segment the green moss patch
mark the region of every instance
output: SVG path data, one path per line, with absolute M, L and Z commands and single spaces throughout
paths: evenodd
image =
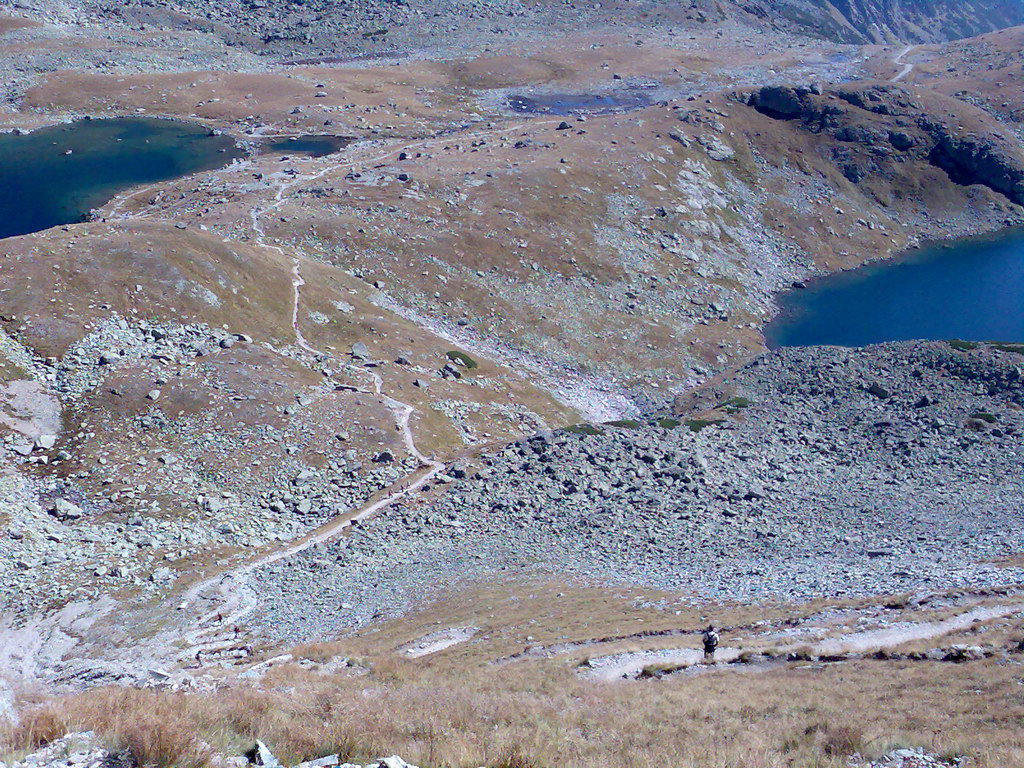
M 634 429 L 638 429 L 642 427 L 641 422 L 634 420 L 626 419 L 628 420 L 618 420 L 606 422 L 603 425 L 619 428 Z
M 726 400 L 717 407 L 728 413 L 736 413 L 753 405 L 752 401 L 747 398 L 740 396 L 735 396 Z
M 1005 352 L 1009 352 L 1024 355 L 1024 344 L 1020 343 L 1001 343 L 993 342 L 992 346 L 997 349 Z
M 474 369 L 478 368 L 478 363 L 466 353 L 457 350 L 453 350 L 446 353 L 446 357 L 453 362 L 459 363 L 468 369 Z
M 960 351 L 970 351 L 979 348 L 980 344 L 977 342 L 961 340 L 950 340 L 947 342 L 953 349 Z
M 576 434 L 595 435 L 599 435 L 604 434 L 604 431 L 597 427 L 591 424 L 577 424 L 566 427 L 564 431 Z
M 725 419 L 690 419 L 685 422 L 687 426 L 693 433 L 698 433 L 707 427 L 723 423 Z

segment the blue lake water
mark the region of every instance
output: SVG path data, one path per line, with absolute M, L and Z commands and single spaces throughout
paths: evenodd
M 879 262 L 851 271 L 813 280 L 807 288 L 790 291 L 780 297 L 782 313 L 765 331 L 770 347 L 822 345 L 857 346 L 888 341 L 961 339 L 979 341 L 1024 342 L 1024 230 L 1016 229 L 995 236 L 969 239 L 913 251 L 894 260 Z
M 115 119 L 83 120 L 39 130 L 26 135 L 0 135 L 0 238 L 39 231 L 54 226 L 81 221 L 91 209 L 102 205 L 119 192 L 136 185 L 157 182 L 223 166 L 243 154 L 230 137 L 212 135 L 203 126 L 178 121 L 149 118 L 119 118 Z

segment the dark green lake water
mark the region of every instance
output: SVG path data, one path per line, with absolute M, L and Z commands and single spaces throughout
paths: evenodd
M 812 281 L 807 288 L 790 291 L 779 298 L 783 313 L 765 330 L 770 347 L 821 345 L 858 346 L 874 343 L 916 339 L 940 340 L 961 339 L 980 341 L 1024 342 L 1024 231 L 1017 229 L 990 237 L 969 239 L 915 251 L 891 261 L 882 262 Z
M 91 209 L 101 206 L 119 192 L 135 185 L 167 180 L 226 165 L 243 154 L 229 136 L 210 136 L 207 128 L 183 122 L 150 118 L 120 118 L 80 121 L 39 130 L 24 136 L 0 135 L 0 238 L 38 231 L 54 226 L 81 221 Z
M 327 135 L 307 135 L 272 141 L 265 145 L 265 151 L 284 154 L 289 153 L 300 154 L 316 158 L 322 157 L 336 152 L 351 143 L 352 139 L 347 137 Z

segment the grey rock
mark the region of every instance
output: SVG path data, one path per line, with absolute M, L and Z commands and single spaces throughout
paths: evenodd
M 265 768 L 278 768 L 282 765 L 265 744 L 261 741 L 257 740 L 254 745 L 246 755 L 252 764 L 258 766 L 262 766 Z
M 760 357 L 722 384 L 751 402 L 715 429 L 603 426 L 599 434 L 544 431 L 474 459 L 475 472 L 458 462 L 448 467 L 444 492 L 423 503 L 399 503 L 358 527 L 343 545 L 328 545 L 329 557 L 301 555 L 256 574 L 266 596 L 263 626 L 272 636 L 297 639 L 345 631 L 381 615 L 395 615 L 434 588 L 439 573 L 470 577 L 536 571 L 682 590 L 712 600 L 814 599 L 1001 583 L 1009 576 L 984 564 L 1012 552 L 1024 531 L 1018 512 L 1024 496 L 1024 445 L 991 434 L 935 429 L 936 421 L 962 425 L 972 412 L 996 413 L 1001 431 L 1024 429 L 1024 411 L 1005 404 L 1024 405 L 1024 381 L 1012 374 L 1016 360 L 982 348 L 965 355 L 942 342 L 881 345 L 862 349 L 787 348 Z M 708 405 L 681 397 L 672 408 L 682 422 Z M 872 381 L 898 394 L 884 399 L 866 395 Z M 313 584 L 308 580 L 313 559 L 326 559 Z M 914 406 L 923 390 L 934 403 L 924 412 Z M 310 606 L 297 597 L 314 590 L 322 602 Z M 338 612 L 335 607 L 355 595 L 353 610 Z M 1013 478 L 993 485 L 992 477 Z
M 83 516 L 83 510 L 77 505 L 62 498 L 57 498 L 51 510 L 52 514 L 62 520 L 77 520 Z
M 877 383 L 873 383 L 865 389 L 868 393 L 880 399 L 887 399 L 892 396 L 891 392 Z

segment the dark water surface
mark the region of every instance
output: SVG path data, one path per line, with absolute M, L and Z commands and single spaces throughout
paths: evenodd
M 243 154 L 230 137 L 209 135 L 209 130 L 196 124 L 151 118 L 119 118 L 75 121 L 69 124 L 42 129 L 27 135 L 0 135 L 0 238 L 39 231 L 53 226 L 81 221 L 91 209 L 102 205 L 119 192 L 135 185 L 162 181 L 226 165 Z
M 518 113 L 531 114 L 571 115 L 581 113 L 598 114 L 629 110 L 650 106 L 652 102 L 648 93 L 638 89 L 625 89 L 601 94 L 539 94 L 510 96 L 508 102 L 510 109 Z
M 916 339 L 1024 342 L 1024 230 L 1015 229 L 990 237 L 968 239 L 915 251 L 894 260 L 875 264 L 812 281 L 806 289 L 790 291 L 779 298 L 783 313 L 765 331 L 771 347 L 819 345 L 857 346 L 874 343 Z
M 301 154 L 315 158 L 322 157 L 336 152 L 351 143 L 352 139 L 348 137 L 328 135 L 307 135 L 270 141 L 261 148 L 265 151 L 282 154 L 286 153 Z

